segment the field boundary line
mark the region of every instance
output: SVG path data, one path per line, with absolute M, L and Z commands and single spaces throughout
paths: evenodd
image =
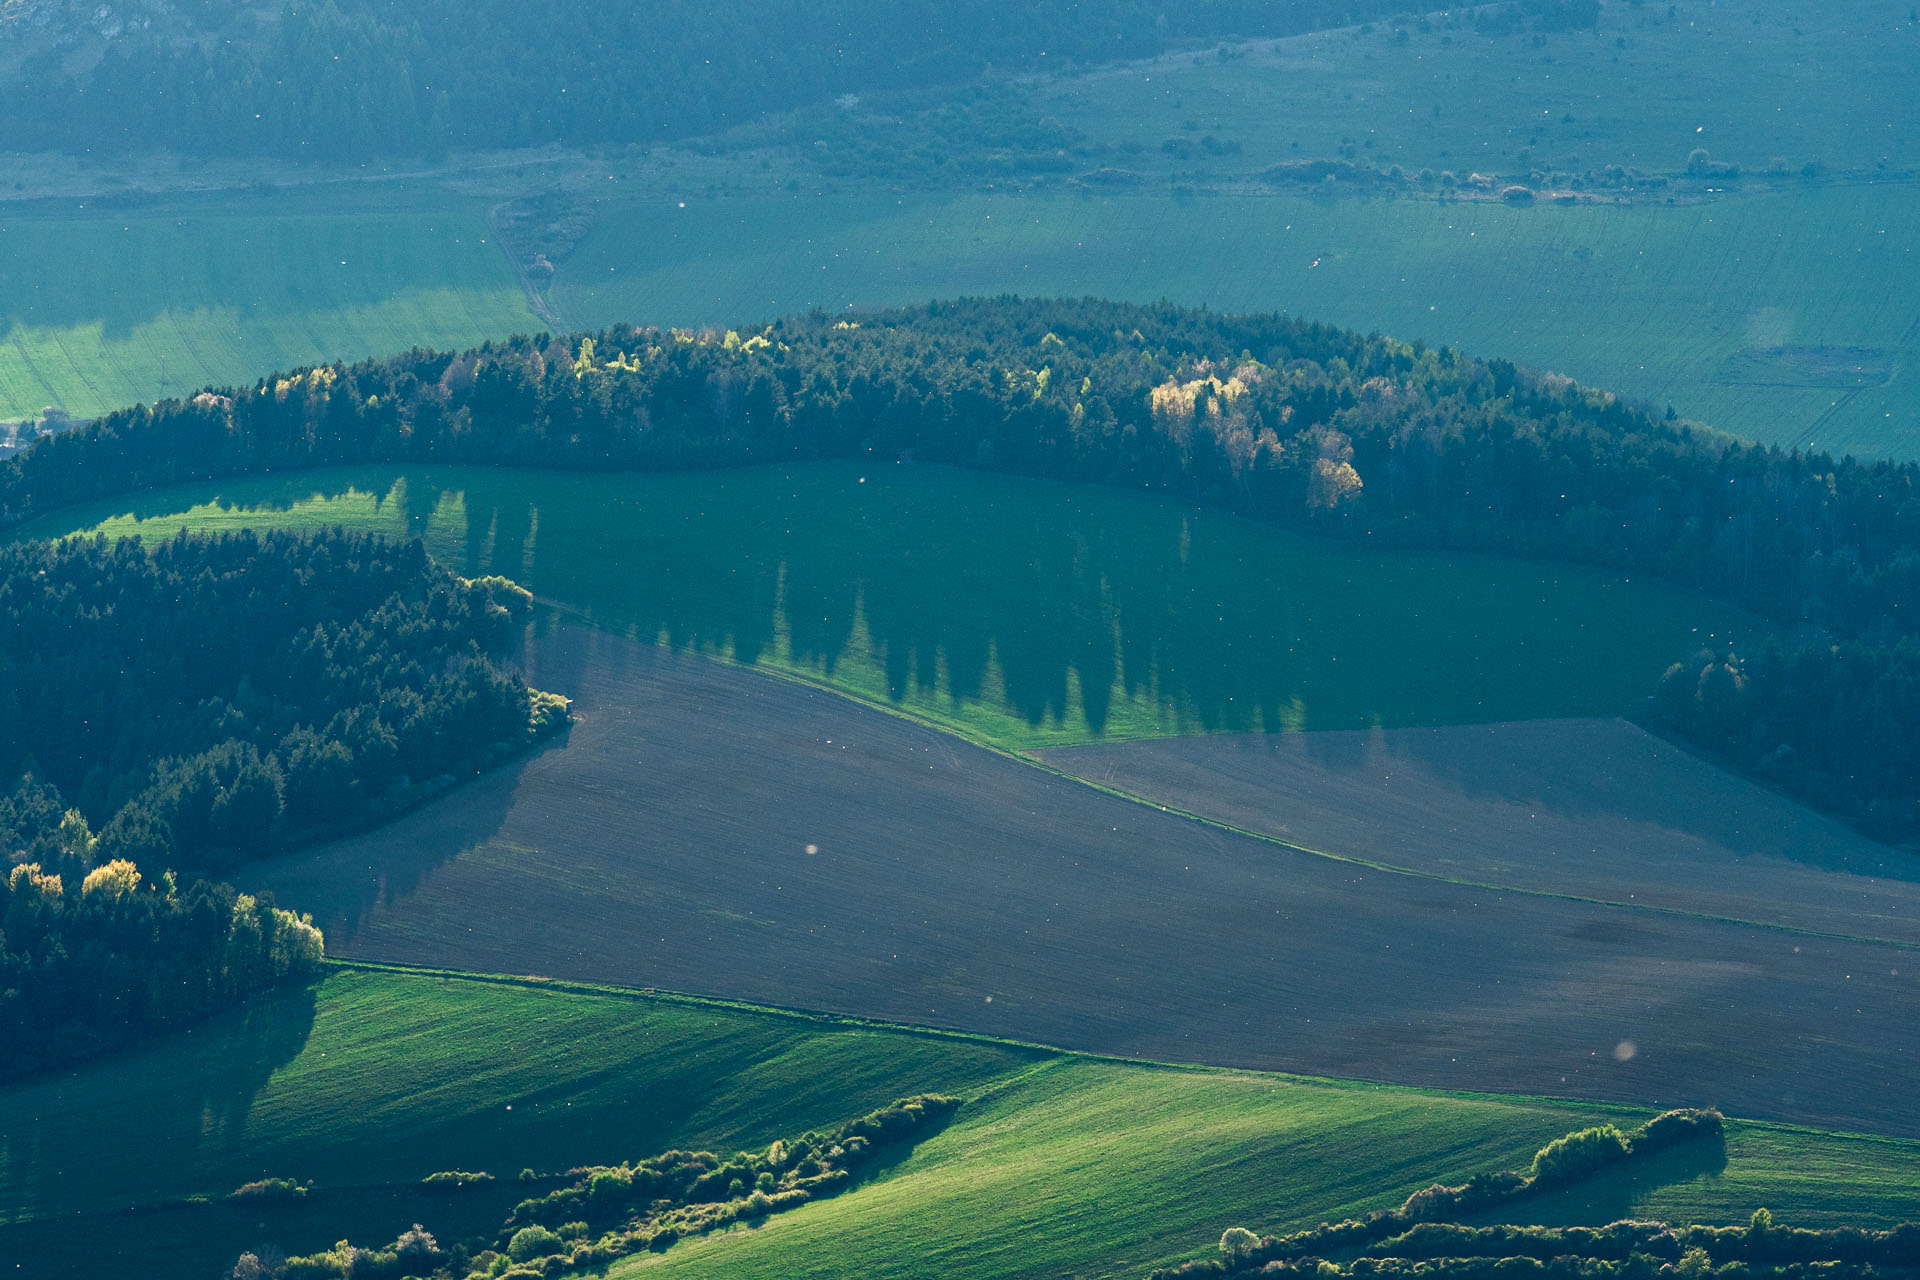
M 329 956 L 322 961 L 326 970 L 463 982 L 752 1015 L 823 1027 L 972 1043 L 1038 1055 L 1027 1067 L 986 1084 L 978 1096 L 985 1096 L 1003 1085 L 1070 1062 L 1091 1062 L 1167 1072 L 1260 1077 L 1306 1087 L 1425 1093 L 1464 1099 L 1522 1102 L 1581 1109 L 1616 1108 L 1653 1115 L 1658 1107 L 1626 1100 L 1595 1099 L 1539 1094 L 1437 1088 L 1363 1077 L 1341 1077 L 1205 1062 L 1182 1062 L 1068 1048 L 976 1032 L 796 1007 L 757 1003 L 665 989 L 501 973 Z M 1749 1123 L 1821 1133 L 1838 1132 L 1757 1119 Z
M 1794 435 L 1784 447 L 1791 451 L 1805 447 L 1810 449 L 1812 439 L 1821 429 L 1829 424 L 1859 396 L 1864 388 L 1856 387 L 1847 391 L 1805 427 Z
M 1263 1076 L 1309 1085 L 1362 1087 L 1374 1089 L 1419 1089 L 1389 1081 L 1327 1076 L 1200 1062 L 1178 1062 L 1075 1049 L 977 1032 L 882 1019 L 862 1015 L 752 1002 L 667 989 L 518 974 L 455 969 L 438 966 L 327 956 L 323 962 L 326 970 L 445 980 L 741 1014 L 748 1014 L 831 1029 L 856 1030 L 977 1044 L 1037 1055 L 1025 1068 L 1004 1079 L 990 1082 L 989 1088 L 1072 1059 L 1173 1072 Z M 1581 1099 L 1541 1095 L 1443 1090 L 1439 1091 L 1467 1098 L 1524 1099 L 1574 1106 L 1596 1105 Z
M 498 217 L 500 209 L 508 202 L 491 204 L 486 211 L 485 222 L 495 248 L 506 261 L 525 297 L 528 310 L 549 329 L 557 337 L 569 331 L 549 302 L 538 290 L 516 254 L 501 236 Z
M 1182 1062 L 1073 1049 L 974 1032 L 846 1014 L 712 997 L 673 990 L 382 961 L 327 957 L 323 963 L 327 971 L 445 980 L 728 1012 L 753 1014 L 806 1024 L 972 1043 L 1039 1055 L 1024 1067 L 984 1083 L 968 1100 L 984 1099 L 1016 1083 L 1075 1062 L 1117 1065 L 1171 1073 L 1258 1077 L 1304 1088 L 1397 1092 L 1504 1103 L 1531 1103 L 1559 1109 L 1616 1110 L 1651 1116 L 1663 1109 L 1656 1105 L 1630 1100 L 1444 1088 L 1353 1076 L 1336 1076 L 1204 1062 Z M 1829 1129 L 1792 1122 L 1729 1115 L 1728 1120 L 1750 1129 L 1810 1134 L 1920 1148 L 1920 1139 L 1863 1130 Z

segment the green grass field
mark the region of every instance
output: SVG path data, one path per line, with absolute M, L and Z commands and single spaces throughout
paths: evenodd
M 592 328 L 621 319 L 661 324 L 736 323 L 822 306 L 831 311 L 965 295 L 1096 295 L 1148 302 L 1163 298 L 1230 311 L 1275 311 L 1509 358 L 1626 394 L 1753 439 L 1871 455 L 1920 456 L 1920 204 L 1910 183 L 1783 190 L 1689 205 L 1510 207 L 1502 204 L 1298 196 L 953 196 L 942 200 L 880 193 L 639 204 L 610 210 L 559 272 L 552 295 L 571 323 Z
M 272 370 L 332 359 L 355 359 L 420 345 L 457 347 L 538 327 L 505 260 L 489 240 L 480 208 L 450 199 L 400 196 L 364 186 L 344 208 L 338 192 L 229 196 L 119 209 L 70 205 L 37 211 L 0 206 L 0 421 L 34 417 L 51 404 L 83 418 L 139 401 L 192 393 L 206 384 L 246 383 Z
M 930 1089 L 967 1091 L 1025 1070 L 1034 1054 L 981 1041 L 828 1026 L 711 1006 L 429 977 L 339 971 L 315 989 L 264 996 L 245 1009 L 108 1062 L 0 1091 L 0 1224 L 0 1256 L 31 1256 L 21 1241 L 35 1241 L 51 1274 L 102 1246 L 83 1229 L 78 1249 L 53 1248 L 77 1219 L 111 1225 L 117 1212 L 198 1194 L 218 1196 L 262 1176 L 293 1176 L 348 1190 L 328 1221 L 325 1205 L 266 1224 L 291 1249 L 325 1248 L 349 1231 L 356 1240 L 388 1239 L 434 1206 L 403 1194 L 428 1173 L 449 1168 L 491 1171 L 509 1180 L 527 1165 L 545 1173 L 682 1146 L 725 1149 L 848 1118 L 907 1093 Z M 156 1220 L 192 1256 L 164 1274 L 204 1278 L 261 1238 L 254 1222 L 205 1221 L 206 1210 L 177 1210 Z M 154 1262 L 144 1239 L 128 1239 L 124 1258 Z
M 874 1186 L 742 1229 L 683 1244 L 664 1256 L 617 1264 L 612 1276 L 765 1278 L 840 1275 L 869 1277 L 1136 1276 L 1169 1260 L 1208 1255 L 1225 1226 L 1291 1230 L 1397 1203 L 1410 1190 L 1482 1169 L 1526 1164 L 1537 1134 L 1572 1117 L 1523 1102 L 1296 1083 L 1249 1075 L 1156 1073 L 1098 1063 L 1069 1062 L 992 1096 Z M 1728 1136 L 1723 1165 L 1715 1153 L 1679 1151 L 1644 1178 L 1606 1178 L 1505 1218 L 1603 1223 L 1634 1215 L 1711 1222 L 1740 1222 L 1764 1202 L 1784 1221 L 1889 1222 L 1911 1211 L 1915 1152 L 1909 1147 L 1735 1123 Z
M 175 530 L 335 524 L 425 538 L 435 556 L 463 573 L 502 572 L 603 627 L 683 648 L 786 671 L 1010 749 L 1219 729 L 1343 728 L 1628 713 L 1641 705 L 1663 668 L 1696 644 L 1746 626 L 1731 607 L 1656 583 L 1529 561 L 1356 549 L 1138 495 L 926 466 L 821 464 L 708 473 L 604 476 L 474 469 L 341 471 L 221 483 L 76 511 L 22 531 L 29 536 L 80 529 L 163 538 Z
M 1229 1223 L 1284 1227 L 1391 1204 L 1428 1182 L 1522 1163 L 1547 1139 L 1620 1110 L 1094 1060 L 968 1038 L 836 1024 L 666 998 L 422 974 L 340 970 L 312 989 L 269 996 L 244 1011 L 87 1068 L 0 1092 L 0 1249 L 30 1275 L 125 1274 L 116 1267 L 138 1259 L 142 1276 L 205 1276 L 265 1240 L 296 1250 L 387 1238 L 424 1213 L 458 1221 L 474 1213 L 405 1194 L 424 1173 L 451 1166 L 502 1174 L 637 1157 L 678 1145 L 731 1150 L 844 1118 L 904 1093 L 937 1088 L 970 1098 L 953 1124 L 876 1182 L 745 1231 L 677 1247 L 655 1266 L 712 1275 L 1127 1275 L 1206 1248 Z M 1643 1187 L 1595 1187 L 1552 1212 L 1576 1220 L 1626 1205 L 1708 1220 L 1742 1218 L 1762 1198 L 1786 1221 L 1877 1223 L 1909 1214 L 1920 1145 L 1735 1124 L 1725 1158 L 1678 1163 Z M 250 1213 L 187 1206 L 126 1217 L 124 1207 L 225 1190 L 263 1174 L 317 1179 L 312 1211 Z

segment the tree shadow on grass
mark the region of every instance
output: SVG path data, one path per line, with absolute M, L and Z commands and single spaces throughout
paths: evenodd
M 274 1075 L 304 1051 L 316 1021 L 316 991 L 311 985 L 264 992 L 243 1006 L 72 1070 L 37 1077 L 0 1092 L 0 1220 L 69 1217 L 78 1212 L 111 1212 L 194 1193 L 225 1191 L 258 1174 L 247 1173 L 248 1118 L 257 1097 Z
M 21 1277 L 99 1277 L 106 1280 L 137 1274 L 145 1280 L 207 1280 L 227 1274 L 242 1251 L 263 1257 L 304 1255 L 326 1250 L 343 1237 L 370 1249 L 388 1243 L 417 1222 L 425 1225 L 442 1243 L 490 1233 L 525 1191 L 520 1183 L 505 1182 L 475 1187 L 452 1188 L 415 1183 L 333 1188 L 320 1186 L 301 1199 L 279 1202 L 238 1201 L 184 1202 L 0 1227 L 0 1256 L 21 1259 Z

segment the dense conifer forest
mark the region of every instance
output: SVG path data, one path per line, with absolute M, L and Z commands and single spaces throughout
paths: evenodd
M 814 314 L 747 331 L 666 332 L 622 327 L 581 339 L 517 339 L 458 355 L 426 351 L 264 380 L 252 387 L 126 410 L 44 444 L 0 470 L 0 520 L 14 523 L 77 501 L 189 480 L 283 468 L 374 460 L 437 460 L 598 469 L 723 466 L 806 458 L 905 458 L 1174 493 L 1284 525 L 1380 544 L 1494 551 L 1652 573 L 1737 600 L 1777 625 L 1782 637 L 1746 653 L 1681 653 L 1648 714 L 1675 731 L 1884 836 L 1920 831 L 1920 689 L 1911 645 L 1920 603 L 1920 468 L 1749 446 L 1550 374 L 1276 316 L 1232 317 L 1165 306 L 980 300 L 842 319 Z
M 421 546 L 337 533 L 307 536 L 242 534 L 179 538 L 149 549 L 134 540 L 17 544 L 0 552 L 0 772 L 23 781 L 0 806 L 0 841 L 13 856 L 79 882 L 100 863 L 127 860 L 152 877 L 167 869 L 211 871 L 383 815 L 440 779 L 472 773 L 565 714 L 495 662 L 530 609 L 530 596 L 505 580 L 464 581 L 430 561 Z

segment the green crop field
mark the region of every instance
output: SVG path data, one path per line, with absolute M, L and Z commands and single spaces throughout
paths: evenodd
M 445 198 L 428 203 L 361 188 L 348 209 L 337 192 L 234 196 L 116 209 L 86 203 L 50 208 L 0 206 L 0 421 L 35 418 L 49 405 L 83 418 L 139 401 L 192 393 L 203 385 L 247 382 L 276 369 L 340 358 L 355 359 L 419 345 L 462 346 L 538 327 L 506 261 L 492 244 L 479 208 Z
M 942 1089 L 970 1098 L 953 1124 L 872 1185 L 772 1220 L 764 1228 L 682 1246 L 664 1256 L 668 1269 L 730 1275 L 802 1275 L 834 1268 L 865 1275 L 1122 1275 L 1205 1248 L 1231 1221 L 1290 1226 L 1393 1203 L 1427 1182 L 1525 1162 L 1537 1146 L 1571 1128 L 1625 1113 L 1556 1103 L 1115 1063 L 975 1039 L 838 1024 L 681 1000 L 434 975 L 348 970 L 126 1055 L 0 1093 L 0 1250 L 30 1275 L 110 1274 L 137 1259 L 141 1275 L 201 1277 L 264 1240 L 297 1250 L 384 1239 L 423 1216 L 483 1231 L 485 1211 L 407 1191 L 424 1174 L 447 1166 L 495 1172 L 510 1183 L 483 1207 L 498 1213 L 516 1171 L 638 1157 L 676 1145 L 733 1149 L 838 1120 L 913 1090 Z M 1920 1145 L 1737 1123 L 1726 1146 L 1627 1189 L 1602 1185 L 1550 1209 L 1573 1220 L 1626 1205 L 1712 1220 L 1741 1218 L 1762 1198 L 1787 1221 L 1875 1223 L 1902 1215 L 1920 1162 Z M 125 1209 L 225 1190 L 263 1174 L 317 1180 L 309 1208 L 235 1212 L 216 1206 Z
M 551 294 L 569 323 L 739 324 L 818 306 L 834 310 L 1007 292 L 1175 301 L 1233 311 L 1277 311 L 1513 359 L 1651 402 L 1748 438 L 1868 455 L 1920 455 L 1920 200 L 1905 182 L 1783 190 L 1682 205 L 1533 205 L 1273 195 L 961 195 L 943 199 L 859 193 L 640 204 L 611 209 L 560 271 Z
M 1731 607 L 1662 585 L 1580 569 L 1489 557 L 1377 552 L 1293 534 L 1131 493 L 889 463 L 871 467 L 829 464 L 710 473 L 606 476 L 474 469 L 341 471 L 221 483 L 66 513 L 26 534 L 88 529 L 161 538 L 176 530 L 333 524 L 425 537 L 433 554 L 463 573 L 501 572 L 598 625 L 645 640 L 779 669 L 1010 749 L 1222 729 L 1339 728 L 1621 714 L 1639 707 L 1666 665 L 1696 644 L 1746 626 Z

